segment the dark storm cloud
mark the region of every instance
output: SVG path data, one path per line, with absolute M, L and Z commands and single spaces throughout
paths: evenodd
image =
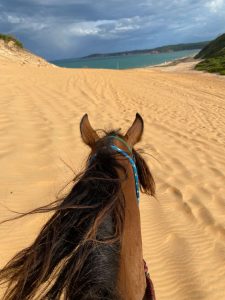
M 164 44 L 208 40 L 225 31 L 225 0 L 198 1 L 188 0 L 173 0 L 169 1 L 161 0 L 156 1 L 142 0 L 109 0 L 105 1 L 81 0 L 1 0 L 0 7 L 0 32 L 10 33 L 15 35 L 22 40 L 25 46 L 36 53 L 50 59 L 57 58 L 83 56 L 95 52 L 108 52 L 137 49 L 156 47 Z

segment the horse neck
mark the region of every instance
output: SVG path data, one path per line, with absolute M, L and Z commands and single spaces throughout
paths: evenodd
M 135 185 L 133 171 L 131 165 L 128 160 L 123 159 L 123 163 L 128 171 L 128 176 L 127 180 L 122 182 L 122 188 L 125 199 L 125 218 L 123 234 L 121 240 L 121 251 L 120 262 L 119 281 L 118 285 L 121 296 L 122 299 L 133 300 L 138 300 L 143 299 L 145 291 L 146 286 L 146 282 L 144 270 L 143 259 L 142 244 L 141 233 L 140 214 L 136 196 Z M 123 176 L 122 174 L 119 176 Z

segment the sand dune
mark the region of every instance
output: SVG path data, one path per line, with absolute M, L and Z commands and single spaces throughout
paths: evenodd
M 11 41 L 7 42 L 1 39 L 0 40 L 0 55 L 1 65 L 7 63 L 13 62 L 15 64 L 25 65 L 26 64 L 31 65 L 35 65 L 39 67 L 55 67 L 49 63 L 44 59 L 30 52 L 26 49 L 16 46 L 15 42 L 11 40 Z
M 225 162 L 224 152 L 225 140 L 225 78 L 213 75 L 191 72 L 179 72 L 179 69 L 168 72 L 157 69 L 141 69 L 121 71 L 80 69 L 41 68 L 2 61 L 0 81 L 0 164 L 1 168 L 0 183 L 1 221 L 13 215 L 3 205 L 7 205 L 11 210 L 26 211 L 54 200 L 58 191 L 73 178 L 73 172 L 65 165 L 67 164 L 76 172 L 82 168 L 88 149 L 82 144 L 79 133 L 79 122 L 84 113 L 88 112 L 90 121 L 95 128 L 121 128 L 125 131 L 130 125 L 137 111 L 143 116 L 145 123 L 144 139 L 137 147 L 143 147 L 150 155 L 145 155 L 155 177 L 157 189 L 157 200 L 141 195 L 141 214 L 144 256 L 148 264 L 158 300 L 214 300 L 225 299 Z M 19 220 L 0 225 L 0 266 L 4 265 L 17 251 L 31 243 L 40 227 L 49 216 L 36 215 Z

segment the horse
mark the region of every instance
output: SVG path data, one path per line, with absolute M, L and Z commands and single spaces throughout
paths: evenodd
M 86 161 L 84 170 L 77 174 L 73 180 L 73 185 L 69 193 L 62 198 L 13 218 L 14 219 L 35 213 L 55 212 L 41 229 L 38 235 L 32 244 L 17 253 L 0 271 L 0 285 L 4 279 L 8 284 L 3 300 L 32 300 L 41 287 L 44 287 L 38 299 L 50 299 L 59 300 L 62 296 L 67 300 L 107 300 L 130 300 L 155 299 L 154 289 L 143 258 L 139 205 L 140 191 L 150 196 L 155 196 L 155 182 L 147 164 L 139 151 L 134 149 L 134 145 L 141 141 L 144 129 L 144 122 L 141 115 L 137 113 L 134 121 L 124 136 L 120 133 L 120 129 L 105 131 L 102 137 L 92 127 L 86 113 L 80 121 L 80 132 L 82 140 L 91 149 Z

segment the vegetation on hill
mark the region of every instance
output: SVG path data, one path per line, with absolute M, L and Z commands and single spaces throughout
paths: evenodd
M 222 75 L 225 75 L 225 33 L 218 37 L 207 45 L 194 57 L 196 58 L 200 58 L 205 59 L 194 67 L 196 70 L 207 71 L 213 73 L 218 73 Z
M 111 53 L 93 54 L 83 57 L 84 58 L 94 58 L 99 57 L 118 56 L 130 55 L 141 54 L 153 54 L 178 51 L 186 50 L 190 50 L 201 49 L 206 46 L 209 42 L 210 41 L 203 41 L 205 42 L 191 43 L 182 44 L 168 45 L 150 49 L 139 50 L 127 51 Z
M 221 75 L 225 75 L 225 56 L 221 57 L 211 58 L 205 60 L 201 62 L 195 66 L 195 69 L 201 71 L 206 71 L 212 73 L 218 73 Z
M 13 36 L 12 35 L 8 35 L 2 34 L 0 32 L 0 40 L 3 40 L 7 43 L 11 41 L 13 41 L 16 46 L 20 48 L 23 48 L 23 44 L 17 39 Z

